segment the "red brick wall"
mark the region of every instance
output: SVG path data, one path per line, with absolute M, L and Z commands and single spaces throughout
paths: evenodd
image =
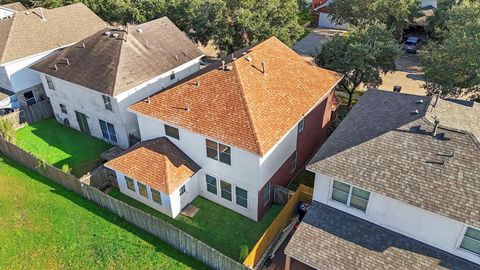
M 271 198 L 269 204 L 264 206 L 263 195 L 263 189 L 259 191 L 258 198 L 258 221 L 262 218 L 265 211 L 271 204 L 273 200 L 273 189 L 275 185 L 286 186 L 294 177 L 306 164 L 306 163 L 311 157 L 320 147 L 324 143 L 328 137 L 328 132 L 332 115 L 331 107 L 334 95 L 334 91 L 332 91 L 323 101 L 308 114 L 304 118 L 305 125 L 303 131 L 297 135 L 297 166 L 295 171 L 291 172 L 290 161 L 288 158 L 266 184 L 271 183 Z

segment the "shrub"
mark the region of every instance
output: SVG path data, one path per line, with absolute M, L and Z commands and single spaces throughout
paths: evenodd
M 0 137 L 4 138 L 7 141 L 13 143 L 15 143 L 15 131 L 14 127 L 13 122 L 9 121 L 5 119 L 0 119 Z

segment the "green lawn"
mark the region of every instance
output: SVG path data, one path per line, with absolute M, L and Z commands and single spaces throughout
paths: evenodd
M 155 237 L 141 230 L 118 217 L 32 171 L 22 167 L 10 160 L 0 155 L 0 269 L 209 269 L 201 263 L 160 241 Z
M 281 206 L 275 204 L 269 209 L 260 222 L 256 222 L 219 205 L 200 197 L 195 199 L 192 204 L 201 210 L 192 219 L 181 215 L 174 219 L 163 214 L 125 195 L 117 190 L 113 190 L 108 194 L 144 211 L 156 216 L 172 224 L 235 260 L 240 261 L 240 254 L 242 245 L 246 245 L 250 251 L 261 236 L 281 210 Z
M 60 169 L 67 164 L 73 175 L 79 177 L 90 171 L 94 170 L 100 163 L 100 154 L 112 147 L 112 146 L 101 140 L 84 134 L 72 128 L 67 127 L 60 124 L 53 118 L 49 118 L 27 126 L 16 131 L 16 144 L 20 147 L 48 163 Z

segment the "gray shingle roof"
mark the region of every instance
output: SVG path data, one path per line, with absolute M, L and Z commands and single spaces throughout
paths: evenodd
M 285 253 L 291 257 L 318 269 L 336 269 L 340 270 L 363 269 L 403 269 L 407 270 L 420 269 L 435 269 L 480 270 L 480 266 L 441 250 L 389 230 L 315 201 L 309 211 L 301 223 L 285 249 Z
M 361 99 L 310 162 L 308 169 L 364 188 L 369 190 L 445 216 L 476 227 L 480 227 L 480 162 L 480 144 L 474 134 L 478 131 L 480 120 L 478 105 L 467 106 L 449 101 L 439 101 L 437 107 L 432 108 L 432 98 L 382 91 L 370 90 Z M 435 115 L 440 116 L 440 126 L 437 137 L 432 137 L 433 126 L 431 121 Z M 418 109 L 418 114 L 411 113 Z
M 105 28 L 72 46 L 32 66 L 33 69 L 50 75 L 88 88 L 108 95 L 115 96 L 136 86 L 203 55 L 194 43 L 166 17 L 138 25 L 128 25 L 127 31 L 123 30 Z M 108 31 L 119 36 L 116 37 L 103 35 Z M 70 65 L 66 65 L 65 59 L 69 59 Z M 57 65 L 58 71 L 53 67 Z

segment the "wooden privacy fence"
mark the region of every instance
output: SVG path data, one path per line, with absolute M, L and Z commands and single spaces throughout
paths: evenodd
M 244 261 L 244 265 L 252 269 L 256 267 L 260 260 L 271 244 L 290 222 L 294 216 L 296 207 L 299 202 L 307 202 L 311 203 L 313 196 L 313 189 L 304 185 L 300 185 L 298 189 L 291 196 L 286 204 L 280 212 L 255 245 L 252 250 Z
M 18 129 L 28 124 L 34 123 L 39 121 L 53 116 L 54 114 L 53 109 L 51 105 L 50 100 L 46 99 L 38 102 L 28 107 L 22 108 L 6 115 L 0 116 L 1 119 L 4 119 L 13 123 L 15 129 Z
M 184 253 L 197 259 L 213 269 L 246 270 L 248 268 L 181 230 L 177 228 L 169 223 L 122 202 L 81 181 L 75 177 L 39 160 L 19 147 L 0 138 L 0 152 L 22 165 L 34 170 L 50 179 L 54 182 L 74 192 L 106 209 L 125 220 L 150 233 Z

